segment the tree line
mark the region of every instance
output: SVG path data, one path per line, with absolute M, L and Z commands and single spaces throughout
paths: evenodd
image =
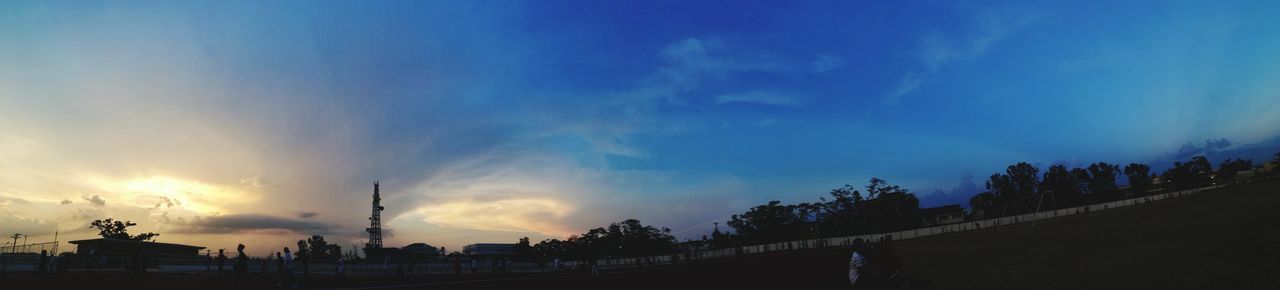
M 515 246 L 517 258 L 558 259 L 586 260 L 615 257 L 630 257 L 669 254 L 675 252 L 676 239 L 670 234 L 671 230 L 642 224 L 639 220 L 629 219 L 620 222 L 616 222 L 604 227 L 595 228 L 579 235 L 573 235 L 564 240 L 554 239 L 547 239 L 531 245 L 528 237 L 521 238 Z
M 1196 156 L 1184 162 L 1179 161 L 1163 173 L 1155 174 L 1149 165 L 1138 163 L 1125 165 L 1097 162 L 1087 166 L 1070 168 L 1061 164 L 1052 165 L 1044 170 L 1024 161 L 1007 166 L 1003 172 L 993 173 L 985 182 L 985 190 L 969 198 L 969 218 L 992 218 L 1106 202 L 1142 196 L 1163 190 L 1181 190 L 1211 185 L 1217 180 L 1228 180 L 1236 177 L 1237 173 L 1255 168 L 1252 160 L 1226 159 L 1215 168 L 1206 157 Z M 774 200 L 731 216 L 726 224 L 733 231 L 715 231 L 696 242 L 714 248 L 721 248 L 802 239 L 834 237 L 897 231 L 918 228 L 924 224 L 918 196 L 907 189 L 874 176 L 862 187 L 846 185 L 832 189 L 817 201 L 787 204 Z M 551 238 L 532 245 L 526 236 L 517 243 L 516 250 L 519 257 L 579 259 L 644 256 L 675 253 L 677 242 L 668 229 L 642 225 L 639 220 L 630 219 L 561 240 Z M 1120 187 L 1122 176 L 1127 182 L 1127 187 Z M 1276 153 L 1273 162 L 1280 162 L 1280 153 Z

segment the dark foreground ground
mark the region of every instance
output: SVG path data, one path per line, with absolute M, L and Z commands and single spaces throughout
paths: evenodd
M 927 284 L 926 289 L 1280 289 L 1280 180 L 1214 191 L 1161 202 L 1041 222 L 1032 227 L 1025 225 L 895 242 L 894 246 L 907 273 Z M 843 289 L 847 287 L 846 272 L 849 249 L 827 249 L 785 253 L 772 253 L 667 267 L 608 272 L 596 279 L 579 273 L 495 276 L 470 276 L 466 282 L 445 276 L 385 279 L 346 279 L 320 278 L 302 279 L 303 286 L 310 289 L 712 289 Z M 1 283 L 7 289 L 232 289 L 232 283 L 205 275 L 155 274 L 140 282 L 128 280 L 116 273 L 72 273 L 56 278 L 39 279 L 30 275 L 8 274 Z M 249 282 L 240 289 L 272 289 L 274 281 L 264 278 Z

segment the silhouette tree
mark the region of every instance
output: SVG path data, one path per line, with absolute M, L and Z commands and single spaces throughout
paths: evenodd
M 821 235 L 832 236 L 836 236 L 847 235 L 857 233 L 861 222 L 857 210 L 856 205 L 863 202 L 864 200 L 860 192 L 850 185 L 846 185 L 830 190 L 829 195 L 833 199 L 829 200 L 824 197 L 819 197 L 819 203 L 809 205 L 817 207 L 812 218 L 818 220 L 818 228 L 822 229 Z
M 1018 193 L 1013 184 L 1011 177 L 1005 174 L 997 173 L 991 175 L 984 185 L 991 197 L 991 203 L 992 209 L 986 213 L 993 215 L 997 215 L 1002 214 L 1002 209 L 1006 207 L 1007 202 L 1018 198 Z
M 542 241 L 535 245 L 530 246 L 529 251 L 540 257 L 547 258 L 558 258 L 591 259 L 603 257 L 630 257 L 675 253 L 675 238 L 670 235 L 670 229 L 643 225 L 639 220 L 629 219 L 624 221 L 611 224 L 606 227 L 591 229 L 581 235 L 572 235 L 563 241 L 552 239 Z M 527 243 L 527 238 L 521 239 L 521 243 Z
M 1134 195 L 1144 195 L 1150 188 L 1153 182 L 1151 173 L 1150 172 L 1150 167 L 1144 164 L 1135 163 L 1131 163 L 1124 168 L 1124 174 L 1127 176 L 1130 187 Z
M 1073 168 L 1071 171 L 1071 175 L 1075 182 L 1078 192 L 1086 195 L 1090 193 L 1089 186 L 1091 182 L 1092 178 L 1090 174 L 1087 169 L 1081 168 Z
M 1175 188 L 1184 189 L 1205 186 L 1210 183 L 1208 175 L 1213 172 L 1212 166 L 1206 158 L 1202 156 L 1196 156 L 1186 163 L 1179 162 L 1175 162 L 1174 166 L 1165 172 L 1162 177 L 1172 183 Z
M 880 178 L 872 178 L 864 188 L 866 195 L 849 185 L 833 189 L 828 193 L 832 199 L 820 198 L 820 202 L 788 205 L 775 201 L 749 209 L 746 213 L 731 216 L 727 225 L 734 229 L 734 235 L 712 232 L 715 243 L 719 245 L 739 241 L 754 243 L 774 242 L 809 236 L 838 236 L 903 229 L 919 226 L 919 202 L 915 195 L 897 185 L 893 185 Z
M 785 205 L 775 200 L 763 205 L 757 206 L 740 215 L 733 215 L 727 223 L 738 235 L 755 242 L 771 242 L 780 241 L 799 236 L 805 231 L 805 221 L 797 206 L 793 205 Z
M 918 227 L 921 221 L 920 217 L 919 200 L 907 190 L 896 185 L 892 185 L 881 179 L 873 177 L 866 187 L 868 199 L 858 204 L 858 210 L 866 221 L 871 231 L 892 231 Z
M 565 242 L 555 239 L 546 239 L 530 247 L 535 256 L 543 259 L 558 258 L 562 258 L 566 257 L 566 246 Z
M 1215 177 L 1219 180 L 1227 180 L 1235 177 L 1239 171 L 1245 171 L 1253 168 L 1253 164 L 1252 160 L 1234 159 L 1236 160 L 1226 159 L 1220 165 Z
M 305 240 L 299 240 L 299 249 L 303 248 L 303 241 L 308 249 L 308 257 L 317 260 L 335 260 L 343 256 L 343 254 L 340 246 L 336 244 L 331 244 L 327 242 L 323 236 L 315 235 Z
M 1038 187 L 1040 183 L 1038 176 L 1039 169 L 1026 162 L 1020 162 L 1007 168 L 1006 172 L 1010 177 L 1014 190 L 1017 192 L 1018 196 L 1027 196 L 1038 192 Z
M 1000 207 L 996 205 L 996 197 L 989 191 L 987 192 L 981 192 L 970 198 L 969 202 L 971 207 L 971 215 L 975 218 L 979 219 L 981 218 L 994 217 L 994 215 L 999 214 L 998 208 Z
M 1088 168 L 1091 177 L 1088 183 L 1089 193 L 1097 197 L 1093 200 L 1097 202 L 1114 200 L 1118 198 L 1118 188 L 1116 181 L 1120 173 L 1120 168 L 1118 165 L 1108 164 L 1104 162 L 1092 163 Z
M 528 237 L 521 237 L 518 241 L 514 247 L 515 253 L 517 257 L 524 258 L 528 258 L 534 255 L 533 248 Z
M 1050 166 L 1044 175 L 1041 187 L 1042 192 L 1052 192 L 1055 203 L 1059 208 L 1069 207 L 1077 205 L 1082 202 L 1082 193 L 1076 179 L 1068 169 L 1062 164 Z
M 99 230 L 99 235 L 105 238 L 116 239 L 121 239 L 141 241 L 149 241 L 160 234 L 149 232 L 131 236 L 127 233 L 127 228 L 131 226 L 136 226 L 137 224 L 130 221 L 117 221 L 110 218 L 103 220 L 95 220 L 90 223 L 90 228 L 95 228 Z

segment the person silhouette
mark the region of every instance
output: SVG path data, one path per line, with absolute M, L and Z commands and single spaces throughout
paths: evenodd
M 241 282 L 248 278 L 248 271 L 249 264 L 248 257 L 244 251 L 245 247 L 243 244 L 238 244 L 237 250 L 238 254 L 236 259 L 235 270 L 235 287 L 238 289 Z
M 224 268 L 227 258 L 225 254 L 224 249 L 219 249 L 219 253 L 216 258 L 218 276 L 221 280 L 225 273 Z
M 345 258 L 344 258 L 340 256 L 337 261 L 337 266 L 335 269 L 335 277 L 338 278 L 343 278 L 344 274 Z
M 283 286 L 285 287 L 296 288 L 296 282 L 294 279 L 292 269 L 293 255 L 288 247 L 283 247 L 284 254 L 280 262 L 283 266 L 281 271 L 282 275 Z
M 49 261 L 48 252 L 45 250 L 41 250 L 40 257 L 40 263 L 38 266 L 38 272 L 40 277 L 44 277 L 48 267 Z
M 275 255 L 276 269 L 277 275 L 282 277 L 284 273 L 285 269 L 285 265 L 284 260 L 281 253 L 277 252 Z
M 285 260 L 280 252 L 277 252 L 275 257 L 276 265 L 276 269 L 277 277 L 279 281 L 276 285 L 278 287 L 282 287 L 286 285 L 287 275 L 286 276 Z

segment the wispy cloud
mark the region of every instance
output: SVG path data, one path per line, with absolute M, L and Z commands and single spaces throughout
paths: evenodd
M 882 103 L 889 106 L 896 106 L 901 104 L 901 98 L 913 92 L 920 87 L 922 82 L 913 71 L 904 75 L 894 89 L 887 93 L 885 97 L 883 98 Z
M 88 196 L 90 195 L 82 195 L 82 199 L 97 207 L 102 207 L 106 206 L 106 201 L 103 199 L 98 195 Z
M 716 104 L 745 103 L 761 104 L 766 105 L 794 107 L 800 107 L 806 105 L 804 99 L 791 94 L 786 94 L 769 91 L 762 91 L 758 90 L 737 94 L 726 94 L 718 95 L 714 97 Z
M 574 211 L 573 207 L 564 202 L 552 199 L 526 198 L 512 198 L 497 200 L 461 200 L 429 205 L 420 209 L 425 222 L 446 227 L 491 231 L 528 232 L 535 232 L 550 236 L 561 237 L 567 236 L 575 231 L 558 222 Z
M 846 65 L 846 60 L 840 56 L 829 54 L 820 54 L 813 62 L 813 70 L 816 72 L 821 73 L 833 70 L 838 69 Z
M 885 93 L 882 103 L 889 106 L 896 106 L 900 104 L 903 97 L 911 94 L 920 88 L 925 77 L 937 74 L 945 67 L 956 61 L 976 59 L 984 54 L 993 46 L 1017 32 L 1041 19 L 1036 12 L 1021 10 L 987 10 L 975 13 L 972 19 L 972 25 L 963 32 L 949 34 L 937 31 L 927 32 L 919 42 L 919 60 L 924 72 L 924 76 L 920 75 L 914 70 L 910 70 L 901 77 L 898 83 Z

